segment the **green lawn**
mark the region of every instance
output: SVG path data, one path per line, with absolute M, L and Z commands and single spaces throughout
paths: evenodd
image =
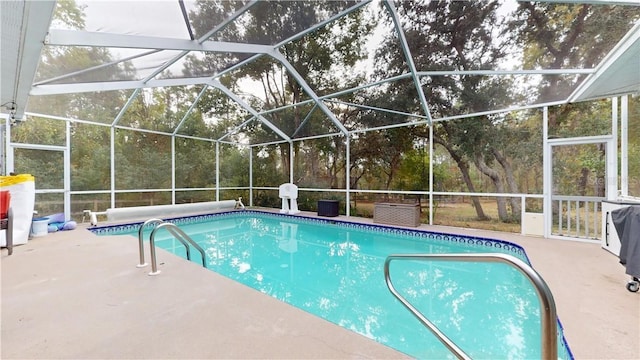
M 498 216 L 497 205 L 495 201 L 483 201 L 482 204 L 484 212 L 491 219 L 482 221 L 477 219 L 476 213 L 471 203 L 441 203 L 435 208 L 434 217 L 434 225 L 442 225 L 471 228 L 509 232 L 519 233 L 521 231 L 519 223 L 503 223 L 498 220 Z M 373 217 L 374 207 L 374 202 L 358 200 L 357 205 L 357 209 L 354 215 L 366 217 Z M 428 204 L 422 204 L 422 223 L 428 223 Z

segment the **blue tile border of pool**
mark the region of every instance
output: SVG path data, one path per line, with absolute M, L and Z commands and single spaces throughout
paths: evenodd
M 283 217 L 315 223 L 340 225 L 349 228 L 368 230 L 374 230 L 401 235 L 408 235 L 422 237 L 428 237 L 435 240 L 444 241 L 476 246 L 493 247 L 502 251 L 506 251 L 524 260 L 527 264 L 532 265 L 523 247 L 507 241 L 482 237 L 449 234 L 420 229 L 408 229 L 384 225 L 352 222 L 335 218 L 317 218 L 297 214 L 293 215 L 256 210 L 233 210 L 206 214 L 176 217 L 167 218 L 162 220 L 179 225 L 212 220 L 222 217 L 229 217 L 239 215 L 249 215 L 253 214 L 266 215 L 277 217 Z M 137 231 L 144 221 L 139 222 L 91 227 L 87 229 L 97 235 L 117 235 Z M 573 354 L 564 336 L 564 329 L 559 319 L 556 320 L 561 331 L 561 340 L 565 347 L 571 360 L 575 359 Z
M 428 237 L 435 240 L 487 247 L 493 247 L 519 257 L 530 264 L 529 260 L 524 249 L 520 246 L 506 241 L 481 237 L 457 235 L 418 229 L 408 229 L 383 225 L 351 222 L 340 219 L 330 218 L 325 219 L 305 216 L 297 214 L 293 215 L 254 210 L 242 210 L 238 211 L 229 211 L 191 216 L 166 218 L 162 220 L 174 223 L 177 225 L 194 223 L 211 220 L 222 217 L 229 217 L 239 215 L 256 214 L 290 218 L 290 219 L 303 220 L 307 222 L 324 224 L 328 223 L 350 228 L 366 230 L 375 230 L 386 233 L 392 233 L 398 235 L 402 235 L 422 237 Z M 144 222 L 98 226 L 87 229 L 98 235 L 116 235 L 120 233 L 128 233 L 133 231 L 137 231 Z

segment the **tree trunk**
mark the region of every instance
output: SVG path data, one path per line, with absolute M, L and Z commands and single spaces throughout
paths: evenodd
M 463 180 L 467 187 L 470 192 L 476 192 L 475 187 L 471 179 L 469 172 L 469 167 L 468 163 L 464 160 L 460 154 L 459 154 L 447 144 L 444 140 L 434 137 L 434 141 L 443 146 L 449 153 L 452 158 L 456 163 L 461 172 Z M 484 212 L 480 202 L 478 198 L 474 196 L 471 197 L 472 204 L 476 212 L 478 220 L 488 220 L 489 218 Z
M 588 177 L 590 173 L 589 169 L 585 167 L 584 166 L 581 170 L 581 174 L 580 178 L 578 182 L 578 192 L 580 196 L 586 196 L 587 187 Z
M 504 193 L 504 186 L 502 181 L 497 171 L 487 165 L 479 154 L 475 154 L 474 163 L 479 170 L 484 174 L 488 176 L 492 181 L 496 189 L 496 193 Z M 499 220 L 504 222 L 508 221 L 508 214 L 506 206 L 506 201 L 504 197 L 497 197 L 497 203 Z
M 516 179 L 515 179 L 511 165 L 501 152 L 494 148 L 492 150 L 493 154 L 502 167 L 504 171 L 507 184 L 511 193 L 519 193 Z M 519 198 L 510 197 L 510 201 L 512 212 L 512 219 L 520 219 L 521 209 L 521 203 Z
M 288 143 L 284 143 L 279 146 L 282 165 L 282 172 L 283 176 L 287 179 L 286 182 L 288 182 L 290 177 L 289 176 L 289 167 L 290 169 L 289 162 L 290 158 L 289 157 L 289 148 Z

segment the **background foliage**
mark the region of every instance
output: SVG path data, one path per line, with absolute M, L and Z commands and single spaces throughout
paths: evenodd
M 295 183 L 306 188 L 345 189 L 347 180 L 351 189 L 428 191 L 429 162 L 433 162 L 434 191 L 541 194 L 542 190 L 542 117 L 539 110 L 500 113 L 434 123 L 434 159 L 428 157 L 429 128 L 423 123 L 381 130 L 375 128 L 391 124 L 407 124 L 421 119 L 406 115 L 424 113 L 414 82 L 404 79 L 341 95 L 338 102 L 323 102 L 332 114 L 306 103 L 263 115 L 297 142 L 284 143 L 261 121 L 246 122 L 250 115 L 217 89 L 209 88 L 191 113 L 186 114 L 202 86 L 147 89 L 140 92 L 122 114 L 116 128 L 110 126 L 132 94 L 129 90 L 30 98 L 30 110 L 87 121 L 70 122 L 71 191 L 103 191 L 99 194 L 74 196 L 74 214 L 87 207 L 102 211 L 109 206 L 112 170 L 115 175 L 115 190 L 142 190 L 117 194 L 117 206 L 171 203 L 171 186 L 178 188 L 176 202 L 213 201 L 215 185 L 223 187 L 222 198 L 247 196 L 249 184 L 255 186 L 254 205 L 279 207 L 277 192 L 271 189 L 293 177 Z M 634 7 L 520 3 L 509 18 L 499 17 L 500 1 L 401 1 L 395 2 L 416 68 L 420 71 L 496 69 L 516 61 L 515 69 L 594 67 L 640 15 Z M 247 79 L 260 86 L 263 93 L 247 100 L 257 110 L 273 109 L 310 99 L 306 85 L 319 96 L 370 82 L 408 73 L 406 56 L 383 3 L 376 14 L 358 11 L 282 46 L 280 52 L 302 77 L 302 82 L 271 57 L 263 56 L 220 78 L 222 84 L 240 94 Z M 517 77 L 447 75 L 421 77 L 421 85 L 433 118 L 482 112 L 521 103 L 539 103 L 570 94 L 580 78 L 546 74 L 534 87 Z M 241 21 L 233 22 L 211 39 L 273 45 L 323 20 L 330 13 L 354 4 L 347 1 L 260 2 Z M 602 146 L 565 147 L 554 163 L 554 194 L 604 196 L 604 150 Z M 610 102 L 606 100 L 550 107 L 550 137 L 571 137 L 610 134 Z M 115 60 L 108 49 L 46 47 L 37 77 L 42 79 Z M 35 173 L 39 189 L 61 188 L 62 162 L 57 154 L 26 150 L 16 153 L 15 172 Z M 34 117 L 12 129 L 12 142 L 65 146 L 66 122 Z M 200 0 L 190 15 L 197 37 L 214 27 L 246 2 Z M 630 97 L 629 192 L 640 197 L 640 97 Z M 182 77 L 216 73 L 248 58 L 250 54 L 208 54 L 187 57 Z M 487 214 L 479 198 L 470 198 L 477 219 L 486 220 L 496 216 L 502 222 L 519 221 L 520 199 L 496 198 L 497 215 Z M 84 28 L 83 10 L 72 1 L 59 1 L 55 21 L 77 29 Z M 375 53 L 370 76 L 359 65 L 367 57 L 366 38 L 377 28 L 388 29 Z M 124 62 L 101 74 L 114 80 L 136 76 L 132 64 Z M 340 198 L 336 193 L 304 192 L 299 207 L 312 210 L 318 198 Z M 351 132 L 348 140 L 344 135 L 317 137 L 337 133 L 336 120 Z M 347 140 L 350 148 L 350 178 L 346 179 Z M 220 160 L 220 184 L 216 184 L 216 157 Z M 387 112 L 361 107 L 359 103 L 396 111 Z M 110 154 L 113 145 L 116 166 L 111 169 Z M 379 197 L 363 195 L 359 201 L 375 201 Z M 215 140 L 225 136 L 217 154 Z M 250 157 L 253 165 L 252 178 L 248 177 Z M 405 199 L 422 201 L 422 194 Z M 260 146 L 234 145 L 246 141 Z M 236 126 L 247 123 L 239 132 Z

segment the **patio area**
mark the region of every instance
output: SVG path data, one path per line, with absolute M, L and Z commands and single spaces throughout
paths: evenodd
M 159 249 L 158 260 L 162 273 L 155 277 L 146 276 L 150 268 L 136 268 L 138 256 L 137 239 L 121 236 L 96 236 L 87 230 L 87 224 L 80 224 L 76 230 L 53 233 L 29 240 L 27 244 L 15 247 L 11 257 L 2 249 L 2 359 L 62 358 L 66 359 L 133 358 L 404 358 L 403 354 L 241 285 Z M 477 230 L 423 225 L 421 229 L 506 240 L 524 246 L 533 266 L 551 287 L 570 348 L 577 359 L 636 359 L 640 354 L 640 296 L 625 290 L 625 284 L 629 278 L 615 256 L 602 249 L 599 244 L 556 240 Z M 370 222 L 370 219 L 342 218 L 346 220 Z

